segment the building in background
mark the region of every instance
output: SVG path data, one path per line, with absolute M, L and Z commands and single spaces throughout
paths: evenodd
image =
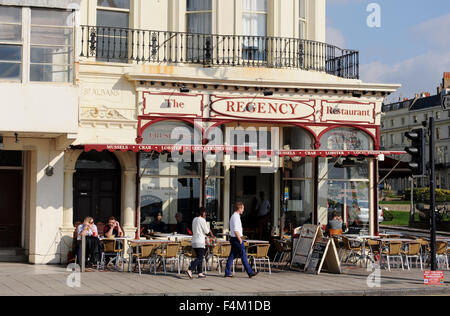
M 261 191 L 271 203 L 272 231 L 289 230 L 308 222 L 326 225 L 331 211 L 339 211 L 349 225 L 358 224 L 372 234 L 378 231 L 377 204 L 377 159 L 380 154 L 380 129 L 382 100 L 397 89 L 398 85 L 363 83 L 359 78 L 359 52 L 325 44 L 325 0 L 139 0 L 95 1 L 81 0 L 75 14 L 76 31 L 72 34 L 60 25 L 57 34 L 72 35 L 71 59 L 64 59 L 64 51 L 48 47 L 67 46 L 65 39 L 45 44 L 44 57 L 55 51 L 62 53 L 38 63 L 26 45 L 33 47 L 33 42 L 23 44 L 23 58 L 29 58 L 30 70 L 35 63 L 58 68 L 62 72 L 72 66 L 74 81 L 46 84 L 50 91 L 41 88 L 30 100 L 24 100 L 23 110 L 38 109 L 32 117 L 46 126 L 63 126 L 48 142 L 48 148 L 29 173 L 37 178 L 29 190 L 30 207 L 23 221 L 34 228 L 25 233 L 22 247 L 30 252 L 30 261 L 37 263 L 65 262 L 68 241 L 72 238 L 75 225 L 88 215 L 93 216 L 98 224 L 105 223 L 110 215 L 118 218 L 127 236 L 134 236 L 141 222 L 144 230 L 157 212 L 163 212 L 163 221 L 174 227 L 176 213 L 181 213 L 188 223 L 199 206 L 207 206 L 212 227 L 226 231 L 233 204 L 239 200 L 246 204 L 246 235 L 256 235 L 256 201 Z M 55 87 L 60 85 L 74 93 L 59 101 L 54 112 L 42 112 L 42 107 L 51 105 L 44 100 L 55 95 Z M 15 149 L 11 135 L 18 129 L 10 128 L 5 131 L 6 150 Z M 17 1 L 23 12 L 34 11 L 33 1 Z M 7 65 L 16 63 L 14 55 L 0 52 L 0 60 L 6 59 Z M 0 1 L 1 9 L 18 10 L 13 1 Z M 44 175 L 48 165 L 54 166 L 53 176 Z M 0 82 L 0 89 L 7 89 L 15 83 Z M 359 217 L 361 208 L 367 210 L 366 218 Z M 5 18 L 9 28 L 14 29 L 12 22 Z M 37 248 L 26 243 L 37 243 Z
M 0 260 L 24 260 L 34 263 L 60 263 L 62 254 L 68 252 L 64 248 L 63 232 L 64 162 L 65 150 L 78 136 L 79 90 L 75 83 L 75 76 L 77 55 L 74 51 L 82 44 L 75 42 L 77 11 L 77 1 L 9 1 L 1 0 L 0 6 L 0 124 Z
M 405 100 L 395 103 L 383 105 L 383 111 L 381 135 L 381 145 L 384 149 L 389 150 L 400 151 L 409 146 L 409 140 L 404 136 L 406 132 L 422 127 L 422 121 L 428 121 L 430 117 L 434 117 L 436 124 L 436 182 L 437 188 L 450 189 L 450 111 L 443 111 L 441 100 L 442 93 L 450 89 L 450 73 L 444 73 L 443 80 L 437 90 L 437 94 L 432 96 L 430 93 L 423 93 L 419 94 L 413 99 Z M 387 179 L 387 185 L 397 191 L 403 191 L 411 186 L 408 178 L 402 177 Z M 429 178 L 417 179 L 417 184 L 420 188 L 428 186 Z M 426 150 L 427 156 L 429 156 L 429 147 L 427 142 Z

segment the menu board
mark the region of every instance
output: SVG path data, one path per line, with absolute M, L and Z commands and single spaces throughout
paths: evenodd
M 342 274 L 340 262 L 338 255 L 337 250 L 332 239 L 328 238 L 318 237 L 315 242 L 312 251 L 311 258 L 305 270 L 306 273 L 315 274 L 320 274 L 322 270 L 325 270 L 330 273 Z
M 312 253 L 307 268 L 306 266 L 305 272 L 312 274 L 318 274 L 323 262 L 324 256 L 326 253 L 330 243 L 330 239 L 328 238 L 318 238 L 315 243 L 313 247 Z
M 319 226 L 313 225 L 303 225 L 301 232 L 300 237 L 293 242 L 293 251 L 291 263 L 291 269 L 299 269 L 303 272 L 308 264 L 308 263 L 312 253 L 312 248 L 317 235 L 321 233 Z

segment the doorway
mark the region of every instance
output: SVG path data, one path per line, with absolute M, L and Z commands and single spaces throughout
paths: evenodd
M 0 170 L 0 248 L 21 248 L 22 220 L 22 193 L 23 189 L 22 185 L 23 181 L 23 170 Z
M 268 233 L 270 237 L 270 232 L 264 226 L 264 230 L 260 235 L 260 230 L 258 224 L 258 210 L 257 208 L 261 199 L 259 193 L 264 192 L 265 199 L 269 201 L 270 207 L 270 214 L 269 221 L 273 223 L 274 187 L 274 173 L 261 173 L 261 168 L 257 167 L 236 167 L 231 169 L 230 196 L 231 214 L 233 213 L 234 203 L 239 202 L 244 203 L 245 211 L 242 217 L 242 221 L 244 229 L 244 234 L 251 239 L 258 239 L 262 236 L 266 238 Z
M 90 151 L 92 152 L 82 154 L 79 158 L 76 165 L 76 172 L 74 175 L 74 195 L 74 219 L 73 217 L 74 224 L 82 222 L 85 217 L 92 216 L 96 223 L 106 223 L 112 215 L 120 221 L 121 189 L 121 170 L 120 165 L 116 157 L 110 152 L 102 152 Z M 100 226 L 99 233 L 102 233 Z

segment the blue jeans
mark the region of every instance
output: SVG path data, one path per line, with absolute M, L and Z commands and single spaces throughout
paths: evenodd
M 225 275 L 228 276 L 232 274 L 231 270 L 233 262 L 235 258 L 241 258 L 242 263 L 248 275 L 250 276 L 254 273 L 250 266 L 248 262 L 247 254 L 245 248 L 244 243 L 240 244 L 238 239 L 234 237 L 231 237 L 230 240 L 231 246 L 231 250 L 230 255 L 227 262 L 226 268 Z

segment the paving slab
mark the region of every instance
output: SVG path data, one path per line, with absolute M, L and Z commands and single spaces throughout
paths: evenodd
M 343 268 L 343 274 L 339 275 L 327 274 L 313 275 L 292 271 L 280 271 L 276 269 L 270 274 L 263 272 L 253 279 L 249 279 L 245 273 L 237 272 L 233 278 L 225 278 L 215 271 L 209 272 L 207 279 L 196 279 L 190 280 L 185 274 L 169 273 L 165 275 L 160 272 L 156 275 L 145 270 L 142 275 L 134 273 L 110 271 L 104 272 L 88 272 L 80 274 L 81 283 L 79 287 L 69 287 L 67 281 L 71 274 L 64 266 L 39 266 L 24 264 L 0 263 L 0 295 L 11 295 L 15 296 L 28 295 L 52 296 L 103 295 L 123 296 L 128 295 L 169 296 L 305 296 L 315 295 L 328 296 L 336 295 L 355 296 L 378 295 L 388 296 L 393 295 L 450 295 L 450 271 L 446 272 L 444 286 L 428 287 L 423 284 L 423 278 L 424 272 L 419 269 L 414 269 L 410 271 L 398 269 L 390 271 L 385 270 L 373 271 L 352 266 Z M 368 283 L 368 278 L 374 271 L 379 272 L 380 278 L 379 283 Z

